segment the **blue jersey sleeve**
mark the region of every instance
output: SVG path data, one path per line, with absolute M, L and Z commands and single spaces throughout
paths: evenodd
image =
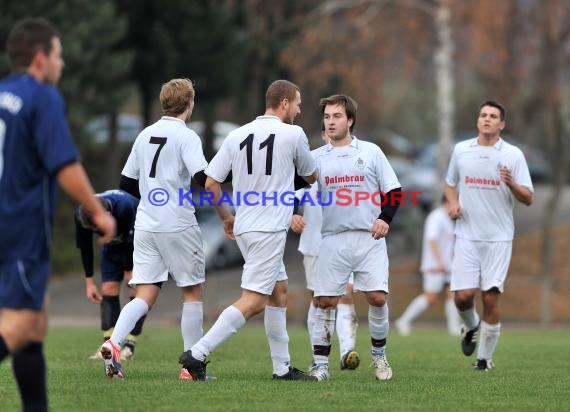
M 54 174 L 61 168 L 66 165 L 77 161 L 79 157 L 77 149 L 73 143 L 70 131 L 65 115 L 65 105 L 62 97 L 56 88 L 45 84 L 43 87 L 38 88 L 34 116 L 36 121 L 32 123 L 34 128 L 33 133 L 33 138 L 39 154 L 46 170 L 50 174 Z

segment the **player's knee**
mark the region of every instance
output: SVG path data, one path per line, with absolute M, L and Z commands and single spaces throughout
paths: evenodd
M 102 291 L 103 295 L 110 296 L 118 296 L 120 292 L 120 283 L 118 282 L 103 282 L 102 285 Z
M 338 303 L 339 298 L 337 297 L 330 297 L 322 296 L 316 298 L 317 307 L 324 310 L 330 310 L 335 309 Z
M 369 305 L 377 307 L 383 307 L 386 303 L 386 297 L 385 293 L 381 292 L 378 292 L 374 293 L 368 293 L 367 296 L 367 300 L 369 304 Z
M 427 293 L 425 294 L 428 304 L 431 305 L 432 305 L 436 303 L 438 299 L 438 297 L 436 294 L 432 293 Z

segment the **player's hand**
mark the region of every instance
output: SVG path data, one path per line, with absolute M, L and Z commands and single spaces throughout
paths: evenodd
M 388 223 L 381 219 L 376 219 L 373 226 L 371 231 L 372 235 L 372 237 L 376 240 L 386 237 L 388 233 L 390 228 Z
M 511 186 L 513 182 L 512 174 L 510 170 L 504 166 L 499 169 L 500 175 L 500 180 L 509 186 Z
M 462 211 L 462 210 L 458 203 L 456 203 L 449 206 L 449 217 L 453 220 L 459 219 L 461 217 Z
M 103 244 L 107 243 L 112 240 L 115 235 L 116 231 L 116 222 L 113 216 L 106 212 L 101 213 L 93 213 L 92 217 L 95 224 L 101 233 L 99 240 L 99 244 Z
M 304 218 L 300 215 L 296 214 L 294 214 L 292 218 L 292 219 L 290 227 L 292 231 L 300 235 L 303 231 L 305 226 L 305 222 Z
M 232 214 L 230 216 L 222 221 L 225 233 L 229 239 L 234 240 L 236 239 L 233 230 L 235 218 Z
M 94 282 L 92 277 L 88 277 L 90 278 L 85 278 L 86 284 L 86 296 L 92 303 L 96 304 L 100 304 L 102 300 L 102 297 L 98 290 L 98 289 Z

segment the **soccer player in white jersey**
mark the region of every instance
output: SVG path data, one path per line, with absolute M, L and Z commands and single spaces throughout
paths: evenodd
M 321 196 L 323 219 L 321 232 L 323 237 L 320 247 L 314 294 L 318 305 L 315 315 L 315 324 L 311 333 L 314 355 L 314 365 L 310 373 L 319 380 L 329 380 L 328 359 L 331 347 L 331 333 L 334 329 L 337 303 L 345 291 L 351 272 L 354 274 L 354 288 L 365 293 L 369 304 L 368 318 L 372 346 L 371 350 L 376 379 L 389 380 L 392 376 L 392 370 L 386 358 L 386 345 L 389 327 L 386 297 L 388 290 L 388 259 L 385 238 L 389 231 L 390 224 L 402 199 L 400 183 L 382 151 L 377 145 L 358 139 L 351 134 L 356 121 L 357 104 L 353 99 L 344 95 L 334 95 L 320 100 L 326 132 L 331 142 L 317 155 L 318 186 Z M 344 197 L 351 195 L 352 200 L 340 199 L 341 191 Z
M 157 299 L 162 283 L 171 275 L 182 292 L 183 302 L 181 321 L 181 330 L 185 349 L 190 348 L 202 335 L 203 308 L 202 293 L 205 279 L 203 249 L 201 235 L 194 213 L 194 205 L 180 196 L 179 191 L 188 192 L 192 176 L 199 184 L 204 184 L 206 177 L 204 173 L 207 163 L 204 157 L 200 138 L 185 125 L 193 112 L 195 91 L 190 79 L 173 79 L 163 85 L 160 92 L 160 102 L 164 116 L 154 124 L 144 129 L 137 138 L 122 172 L 121 189 L 135 195 L 140 191 L 140 202 L 136 213 L 135 225 L 132 284 L 137 286 L 136 298 L 123 307 L 110 339 L 101 346 L 101 353 L 105 361 L 105 370 L 108 377 L 125 377 L 119 356 L 119 348 L 138 320 L 146 315 Z M 181 379 L 190 378 L 187 371 L 181 370 Z
M 448 333 L 453 336 L 459 336 L 461 327 L 460 320 L 454 301 L 453 294 L 449 289 L 454 242 L 455 242 L 454 223 L 449 216 L 449 203 L 444 196 L 441 205 L 430 212 L 425 221 L 420 271 L 422 272 L 423 284 L 423 293 L 413 299 L 400 317 L 394 324 L 401 336 L 408 336 L 411 332 L 411 323 L 429 307 L 437 302 L 439 294 L 445 290 L 446 294 L 445 309 Z
M 181 355 L 180 363 L 189 370 L 195 380 L 204 380 L 206 376 L 206 357 L 244 325 L 249 318 L 265 310 L 264 322 L 271 353 L 274 379 L 297 380 L 313 380 L 315 379 L 290 366 L 286 321 L 287 281 L 283 259 L 287 231 L 292 217 L 292 208 L 278 199 L 281 195 L 294 189 L 295 170 L 310 184 L 316 180 L 315 162 L 310 153 L 307 138 L 301 127 L 293 125 L 294 118 L 300 113 L 301 96 L 297 86 L 287 80 L 277 80 L 270 85 L 266 93 L 266 110 L 264 115 L 230 133 L 206 170 L 207 178 L 206 189 L 214 194 L 213 203 L 217 204 L 222 196 L 220 184 L 229 172 L 233 173 L 233 189 L 235 197 L 248 192 L 255 192 L 259 194 L 256 202 L 236 204 L 235 224 L 227 220 L 229 212 L 218 210 L 228 236 L 236 239 L 245 261 L 242 277 L 242 295 L 237 301 L 223 311 L 213 326 L 192 348 Z
M 455 147 L 447 171 L 445 193 L 450 203 L 450 217 L 456 220 L 455 230 L 456 240 L 452 269 L 451 290 L 455 292 L 455 302 L 464 323 L 461 342 L 462 351 L 467 356 L 472 355 L 476 347 L 476 335 L 480 330 L 480 341 L 474 369 L 486 371 L 493 369 L 494 365 L 492 358 L 498 342 L 501 328 L 499 302 L 510 262 L 514 232 L 513 208 L 515 200 L 529 206 L 533 200 L 533 187 L 528 168 L 522 151 L 500 138 L 500 132 L 504 129 L 506 113 L 503 105 L 493 101 L 487 101 L 480 105 L 477 123 L 478 137 L 458 143 Z M 481 320 L 475 309 L 474 299 L 479 288 L 482 292 L 483 314 Z
M 314 281 L 316 274 L 319 250 L 322 238 L 321 237 L 322 212 L 317 200 L 318 192 L 317 186 L 315 182 L 309 189 L 301 189 L 297 191 L 297 197 L 300 202 L 307 193 L 315 204 L 306 202 L 304 207 L 294 210 L 293 218 L 291 224 L 291 230 L 300 235 L 298 250 L 302 253 L 308 294 L 310 299 L 307 317 L 307 326 L 310 331 L 313 327 L 316 304 L 314 297 Z M 353 280 L 351 276 L 344 295 L 340 298 L 337 308 L 336 322 L 335 326 L 339 342 L 340 366 L 342 370 L 354 370 L 360 365 L 360 356 L 355 349 L 358 320 L 353 301 Z M 324 124 L 321 138 L 327 145 L 329 140 L 324 131 Z M 326 145 L 312 151 L 314 158 Z

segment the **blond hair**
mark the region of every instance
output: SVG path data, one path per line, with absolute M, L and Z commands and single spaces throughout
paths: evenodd
M 163 85 L 160 92 L 160 100 L 162 111 L 165 115 L 175 117 L 183 113 L 187 109 L 189 104 L 194 101 L 195 93 L 193 84 L 191 80 L 186 78 L 179 78 L 177 79 L 173 79 L 164 84 Z

